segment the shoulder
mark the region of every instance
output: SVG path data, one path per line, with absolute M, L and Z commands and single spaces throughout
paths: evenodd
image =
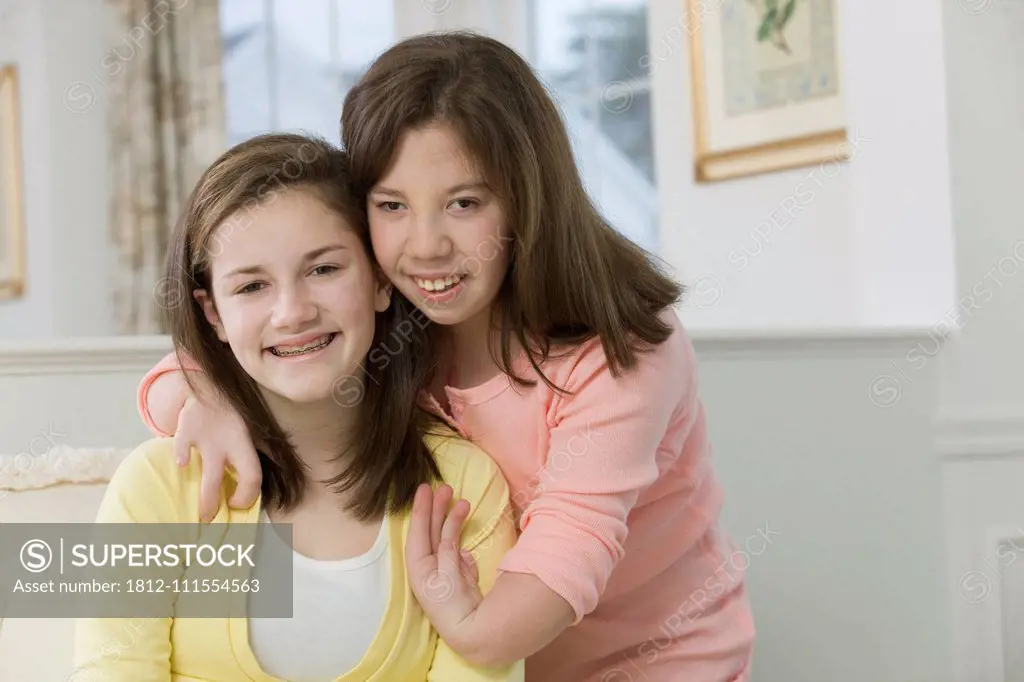
M 173 439 L 161 437 L 147 440 L 135 448 L 121 461 L 109 482 L 106 497 L 115 500 L 134 515 L 157 517 L 153 520 L 163 520 L 170 515 L 176 522 L 187 510 L 198 509 L 198 495 L 201 477 L 200 457 L 194 455 L 188 467 L 181 467 L 176 464 L 173 453 Z
M 177 466 L 174 461 L 173 452 L 173 439 L 168 437 L 156 437 L 142 443 L 132 450 L 122 461 L 118 466 L 110 483 L 131 483 L 135 485 L 155 484 L 159 482 L 165 482 L 177 478 Z
M 452 487 L 455 499 L 465 499 L 470 505 L 470 513 L 462 532 L 462 548 L 466 550 L 491 546 L 482 544 L 503 526 L 514 529 L 509 498 L 509 490 L 506 480 L 495 462 L 479 447 L 445 427 L 443 431 L 439 430 L 427 436 L 425 440 L 433 453 L 443 481 Z M 509 531 L 514 536 L 514 530 Z
M 637 356 L 637 363 L 617 376 L 612 374 L 610 365 L 600 338 L 595 337 L 562 353 L 550 362 L 551 372 L 545 364 L 545 371 L 554 382 L 572 392 L 603 389 L 609 391 L 637 389 L 651 392 L 655 396 L 666 396 L 673 395 L 690 386 L 695 379 L 697 364 L 692 341 L 682 324 L 676 311 L 672 308 L 666 308 L 659 316 L 672 330 L 668 338 L 660 344 L 645 346 Z
M 496 491 L 507 496 L 507 484 L 499 468 L 492 458 L 482 449 L 446 426 L 438 426 L 430 431 L 424 439 L 436 462 L 443 481 L 452 487 L 456 497 L 460 497 L 474 504 L 492 497 Z

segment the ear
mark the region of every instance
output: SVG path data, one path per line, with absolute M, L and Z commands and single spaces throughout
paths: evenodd
M 376 277 L 376 291 L 374 301 L 374 307 L 377 312 L 383 312 L 387 310 L 390 304 L 393 287 L 390 281 L 380 272 Z
M 229 343 L 222 324 L 212 296 L 204 289 L 198 289 L 193 292 L 194 298 L 200 305 L 207 320 L 214 329 L 219 339 L 224 343 Z

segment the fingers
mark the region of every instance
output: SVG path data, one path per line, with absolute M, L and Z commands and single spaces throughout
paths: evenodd
M 465 564 L 459 545 L 459 540 L 462 528 L 468 513 L 469 503 L 460 499 L 455 505 L 443 524 L 438 551 L 438 566 L 440 570 L 449 571 L 454 575 L 458 575 L 463 583 L 470 581 L 471 575 Z
M 451 511 L 448 515 L 443 524 L 440 535 L 440 547 L 445 549 L 450 552 L 457 553 L 460 542 L 460 538 L 463 526 L 469 514 L 470 506 L 467 501 L 460 499 L 455 504 Z
M 216 458 L 208 457 L 204 453 L 202 461 L 200 500 L 200 518 L 204 523 L 212 520 L 220 504 L 220 499 L 225 466 L 225 462 Z
M 472 553 L 466 550 L 461 550 L 460 555 L 462 562 L 461 572 L 468 577 L 471 582 L 477 584 L 479 583 L 479 570 Z
M 254 447 L 250 445 L 238 451 L 235 457 L 229 459 L 236 473 L 237 486 L 229 502 L 230 506 L 237 509 L 249 508 L 256 500 L 261 490 L 262 472 L 258 456 Z
M 458 500 L 449 512 L 449 508 L 453 495 L 452 487 L 443 484 L 434 492 L 428 484 L 422 484 L 417 490 L 414 499 L 406 545 L 407 560 L 411 563 L 436 555 L 438 565 L 462 572 L 460 565 L 459 539 L 464 525 L 470 511 L 470 504 L 464 500 Z
M 174 435 L 173 442 L 173 452 L 176 463 L 180 466 L 187 466 L 192 458 L 190 457 L 191 445 L 190 440 L 186 437 L 181 435 L 180 431 Z
M 431 535 L 432 509 L 432 491 L 429 484 L 421 484 L 417 489 L 414 499 L 406 545 L 407 562 L 417 562 L 432 555 L 434 551 Z
M 446 484 L 439 487 L 434 496 L 432 510 L 430 535 L 432 546 L 432 552 L 437 553 L 443 526 L 445 522 L 453 495 L 453 489 Z

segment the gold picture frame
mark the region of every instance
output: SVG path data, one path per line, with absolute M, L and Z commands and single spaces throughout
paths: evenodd
M 25 290 L 25 222 L 23 206 L 23 163 L 22 159 L 18 75 L 16 67 L 9 64 L 0 66 L 0 300 L 20 298 Z
M 689 21 L 694 137 L 695 174 L 697 182 L 712 182 L 830 162 L 849 160 L 840 66 L 838 7 L 836 0 L 684 0 Z

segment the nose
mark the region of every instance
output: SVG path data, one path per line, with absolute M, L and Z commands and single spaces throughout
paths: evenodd
M 271 323 L 277 328 L 288 331 L 298 330 L 318 318 L 318 306 L 310 295 L 305 285 L 301 283 L 290 287 L 281 287 L 272 314 Z
M 418 261 L 426 261 L 442 259 L 450 255 L 452 251 L 452 244 L 443 220 L 436 219 L 431 217 L 417 217 L 412 220 L 411 232 L 407 244 L 407 253 Z

